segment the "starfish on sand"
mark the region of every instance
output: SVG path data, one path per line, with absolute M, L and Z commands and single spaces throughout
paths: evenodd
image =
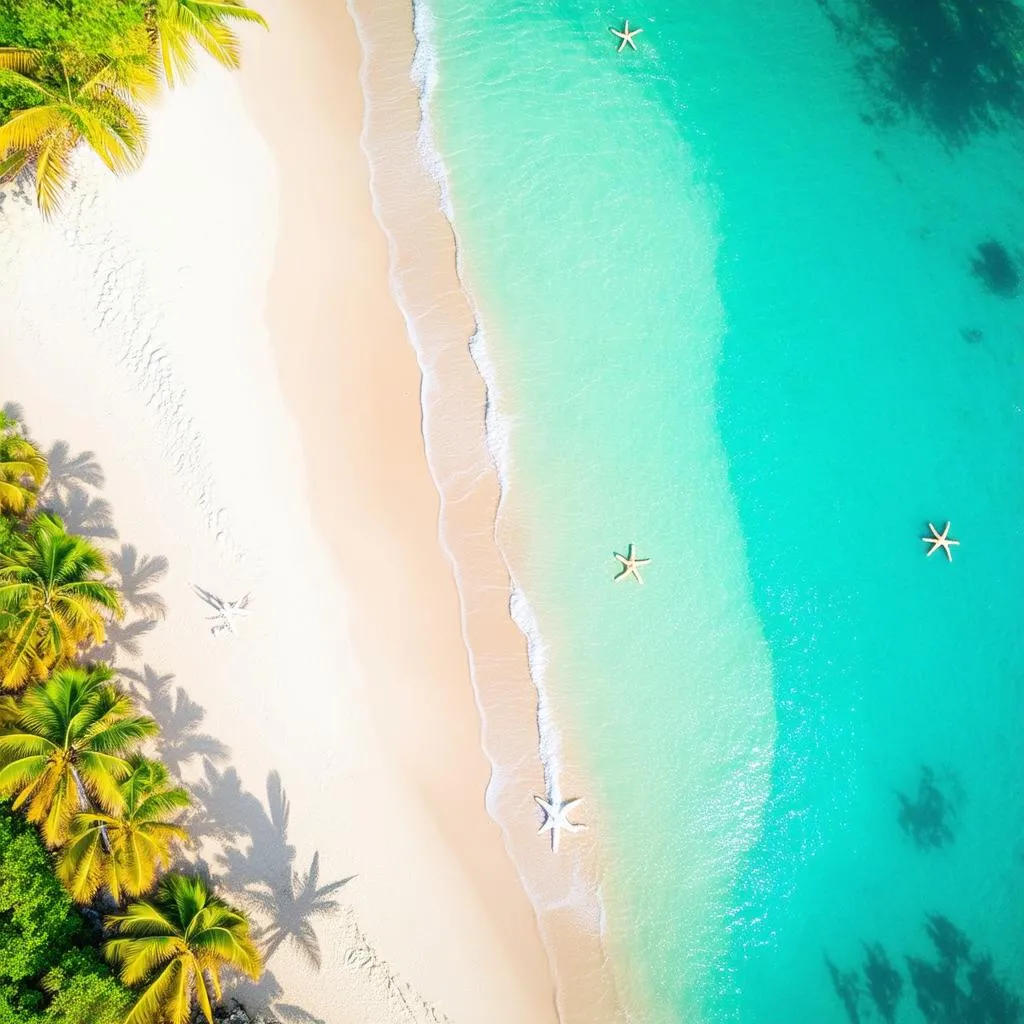
M 237 633 L 237 623 L 248 615 L 249 593 L 236 601 L 226 601 L 209 592 L 191 583 L 192 588 L 201 599 L 214 609 L 214 614 L 206 617 L 215 624 L 211 627 L 211 633 L 215 635 L 219 632 Z
M 610 28 L 611 33 L 622 40 L 616 52 L 621 53 L 628 44 L 636 52 L 637 47 L 634 41 L 634 37 L 643 32 L 642 28 L 630 30 L 628 20 L 626 20 L 623 31 Z
M 933 524 L 929 522 L 928 526 L 932 537 L 921 537 L 922 541 L 931 545 L 926 554 L 927 558 L 940 549 L 944 550 L 948 561 L 952 562 L 951 546 L 959 546 L 960 542 L 947 537 L 952 523 L 947 522 L 941 534 Z
M 548 830 L 552 832 L 551 841 L 552 852 L 557 853 L 559 848 L 560 834 L 562 830 L 574 833 L 587 827 L 583 824 L 571 822 L 568 817 L 568 813 L 571 808 L 581 802 L 583 798 L 576 798 L 563 801 L 543 799 L 535 795 L 534 799 L 545 815 L 545 819 L 538 830 L 538 834 Z
M 614 557 L 623 565 L 623 569 L 619 573 L 614 579 L 617 583 L 631 576 L 635 577 L 638 583 L 643 584 L 643 579 L 638 568 L 650 563 L 651 559 L 642 559 L 637 557 L 634 552 L 634 546 L 631 542 L 628 549 L 628 554 L 624 556 L 618 553 L 614 553 Z

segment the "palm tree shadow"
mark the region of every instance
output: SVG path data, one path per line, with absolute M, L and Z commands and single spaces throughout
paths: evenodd
M 158 755 L 176 778 L 182 778 L 182 768 L 197 757 L 212 765 L 224 762 L 229 754 L 229 749 L 212 735 L 199 731 L 205 713 L 203 708 L 189 698 L 183 688 L 173 686 L 174 675 L 161 675 L 146 663 L 141 671 L 122 669 L 120 674 L 130 681 L 130 688 L 141 709 L 157 721 L 161 728 L 157 741 Z
M 268 962 L 284 942 L 289 942 L 315 970 L 319 970 L 323 962 L 318 938 L 311 924 L 312 919 L 336 915 L 341 909 L 340 903 L 331 897 L 353 879 L 355 875 L 323 885 L 319 885 L 319 853 L 315 851 L 308 872 L 301 874 L 292 870 L 289 885 L 273 887 L 262 882 L 247 889 L 244 898 L 268 923 L 263 928 L 259 937 L 263 944 L 264 962 Z
M 105 481 L 104 474 L 92 451 L 84 451 L 72 456 L 68 442 L 56 441 L 47 453 L 48 477 L 41 494 L 41 500 L 48 507 L 65 503 L 73 490 L 82 490 L 86 488 L 103 488 Z
M 201 809 L 200 817 L 211 835 L 221 840 L 222 848 L 214 857 L 213 872 L 221 883 L 257 912 L 261 920 L 260 936 L 268 961 L 285 942 L 296 948 L 313 968 L 320 969 L 322 958 L 319 941 L 312 921 L 338 913 L 342 907 L 334 897 L 354 876 L 321 884 L 319 853 L 314 853 L 308 871 L 301 873 L 294 869 L 295 849 L 288 841 L 290 805 L 277 771 L 268 774 L 266 805 L 244 789 L 233 768 L 220 772 L 207 762 L 204 766 L 204 778 L 193 790 Z
M 208 758 L 203 760 L 203 777 L 190 787 L 197 806 L 197 813 L 187 826 L 196 840 L 208 838 L 227 845 L 251 836 L 252 822 L 257 815 L 264 813 L 259 800 L 245 789 L 236 770 L 231 765 L 220 771 Z
M 44 498 L 40 504 L 60 517 L 68 531 L 94 540 L 107 539 L 117 539 L 118 533 L 114 526 L 111 505 L 105 499 L 90 495 L 87 491 L 81 488 L 71 488 L 64 498 Z
M 90 657 L 116 666 L 123 657 L 136 658 L 141 655 L 140 640 L 155 628 L 156 622 L 150 619 L 137 619 L 129 622 L 119 622 L 115 620 L 108 620 L 105 627 L 106 637 L 104 643 L 91 649 Z
M 125 605 L 136 613 L 149 619 L 163 618 L 166 612 L 166 605 L 161 596 L 150 589 L 163 579 L 169 568 L 168 560 L 163 556 L 140 555 L 134 545 L 122 544 L 119 551 L 110 557 L 115 584 L 121 593 Z

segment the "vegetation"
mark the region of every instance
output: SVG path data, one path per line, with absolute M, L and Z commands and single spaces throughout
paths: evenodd
M 113 976 L 104 962 L 94 937 L 51 871 L 49 857 L 35 831 L 4 805 L 0 805 L 0 1021 L 12 1024 L 119 1024 L 132 1004 L 132 993 Z
M 120 688 L 112 668 L 88 659 L 90 647 L 104 641 L 107 618 L 121 616 L 122 597 L 111 583 L 105 555 L 86 539 L 68 533 L 59 518 L 45 508 L 35 511 L 48 472 L 45 460 L 17 423 L 4 416 L 0 420 L 0 690 L 0 781 L 0 830 L 0 1024 L 187 1024 L 197 1006 L 212 1023 L 212 1004 L 221 997 L 220 972 L 230 969 L 257 979 L 262 965 L 245 916 L 218 897 L 205 880 L 180 872 L 163 875 L 189 836 L 177 819 L 190 803 L 187 792 L 173 782 L 166 765 L 143 756 L 141 747 L 159 731 L 155 721 L 139 713 L 130 695 Z M 82 61 L 90 59 L 87 35 L 76 37 Z M 74 907 L 93 903 L 93 927 Z M 56 18 L 44 31 L 66 30 L 66 19 Z M 0 30 L 8 10 L 0 0 Z M 117 967 L 120 981 L 103 960 Z
M 0 512 L 24 513 L 35 501 L 37 489 L 46 476 L 47 468 L 45 460 L 36 447 L 19 433 L 16 422 L 0 411 Z
M 56 666 L 73 657 L 83 643 L 100 644 L 105 639 L 104 611 L 121 617 L 121 601 L 116 591 L 99 578 L 110 571 L 104 555 L 87 540 L 67 533 L 58 516 L 41 511 L 15 536 L 9 554 L 0 553 L 0 689 L 15 690 L 23 688 L 31 679 L 41 679 Z
M 65 842 L 75 815 L 96 806 L 111 815 L 124 808 L 124 796 L 118 784 L 131 774 L 131 765 L 125 755 L 158 730 L 153 720 L 136 714 L 130 698 L 109 684 L 114 673 L 104 665 L 87 669 L 71 665 L 25 695 L 16 716 L 0 734 L 0 796 L 16 796 L 13 808 L 25 807 L 29 821 L 40 825 L 44 841 L 52 848 Z
M 128 985 L 144 983 L 147 987 L 124 1024 L 187 1024 L 195 999 L 208 1021 L 212 1019 L 212 1004 L 221 997 L 220 970 L 229 966 L 255 979 L 261 971 L 261 956 L 249 937 L 249 924 L 244 916 L 213 895 L 204 879 L 171 873 L 161 881 L 155 900 L 130 904 L 124 912 L 108 917 L 108 924 L 119 937 L 107 942 L 105 950 L 109 958 L 120 966 L 121 980 Z
M 44 217 L 56 212 L 68 182 L 70 153 L 82 142 L 90 146 L 109 169 L 119 174 L 135 169 L 143 158 L 147 136 L 143 107 L 158 95 L 161 84 L 176 86 L 194 67 L 197 47 L 228 68 L 239 67 L 239 41 L 228 22 L 243 21 L 267 26 L 259 13 L 235 0 L 0 0 L 0 183 L 11 180 L 28 167 L 34 165 L 37 202 Z
M 131 773 L 119 786 L 120 802 L 118 811 L 97 810 L 77 814 L 72 823 L 68 840 L 61 853 L 58 874 L 77 903 L 87 903 L 104 887 L 117 904 L 125 897 L 137 897 L 153 888 L 158 867 L 170 868 L 174 841 L 187 843 L 189 833 L 171 820 L 191 804 L 187 791 L 173 784 L 164 764 L 137 757 L 131 765 Z

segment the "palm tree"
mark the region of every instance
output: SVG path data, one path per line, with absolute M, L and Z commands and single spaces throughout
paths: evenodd
M 21 434 L 16 421 L 0 411 L 0 512 L 5 511 L 21 514 L 31 507 L 36 498 L 36 489 L 44 482 L 47 471 L 47 462 L 35 445 Z
M 264 883 L 263 888 L 250 890 L 244 896 L 271 920 L 262 937 L 265 962 L 269 960 L 285 940 L 290 940 L 316 970 L 320 970 L 322 957 L 319 942 L 311 923 L 312 919 L 330 916 L 338 912 L 341 903 L 331 897 L 348 883 L 354 876 L 319 886 L 319 853 L 315 852 L 308 873 L 304 874 L 292 871 L 289 883 L 276 887 Z
M 29 689 L 19 702 L 14 715 L 0 728 L 0 797 L 15 797 L 13 808 L 27 807 L 27 820 L 40 825 L 44 841 L 53 848 L 64 841 L 75 814 L 94 806 L 115 815 L 125 807 L 125 796 L 119 784 L 132 773 L 132 764 L 126 758 L 141 741 L 158 731 L 154 720 L 137 714 L 130 697 L 110 684 L 114 672 L 107 666 L 99 665 L 91 667 L 69 666 L 57 671 L 46 683 Z
M 0 689 L 16 690 L 25 686 L 31 678 L 41 678 L 64 659 L 72 657 L 82 642 L 101 644 L 105 637 L 104 611 L 120 618 L 123 613 L 120 600 L 115 590 L 97 578 L 109 572 L 104 555 L 87 540 L 67 533 L 59 517 L 44 512 L 36 515 L 24 536 L 15 537 L 12 554 L 0 554 Z
M 37 203 L 44 216 L 51 216 L 57 209 L 69 175 L 69 154 L 84 140 L 113 173 L 125 173 L 139 167 L 145 148 L 146 129 L 135 101 L 154 95 L 158 81 L 151 56 L 139 53 L 97 57 L 72 71 L 59 55 L 46 58 L 38 51 L 22 48 L 0 47 L 0 85 L 25 89 L 36 99 L 34 105 L 14 113 L 0 128 L 0 182 L 14 178 L 28 163 L 35 162 Z
M 148 891 L 155 883 L 157 867 L 169 868 L 173 841 L 187 842 L 189 833 L 169 820 L 191 803 L 185 790 L 172 784 L 168 770 L 163 764 L 137 757 L 132 762 L 132 773 L 120 784 L 121 810 L 112 814 L 101 810 L 80 812 L 71 822 L 67 844 L 61 850 L 57 874 L 74 899 L 81 904 L 89 903 L 101 887 L 106 887 L 114 901 L 120 904 L 125 896 L 136 897 Z
M 239 67 L 239 40 L 225 22 L 233 19 L 258 24 L 266 28 L 267 24 L 258 12 L 234 0 L 156 0 L 152 13 L 152 33 L 167 84 L 172 87 L 185 80 L 195 66 L 194 47 L 199 46 L 226 68 L 235 69 Z
M 123 1024 L 185 1024 L 191 1017 L 193 1002 L 197 1002 L 206 1020 L 212 1024 L 212 1002 L 221 999 L 220 971 L 229 967 L 257 980 L 261 971 L 261 957 L 249 935 L 249 924 L 245 916 L 214 895 L 203 878 L 169 873 L 160 881 L 155 899 L 130 904 L 124 912 L 107 917 L 106 924 L 117 937 L 104 944 L 105 955 L 118 967 L 122 982 L 130 986 L 145 984 L 146 988 Z

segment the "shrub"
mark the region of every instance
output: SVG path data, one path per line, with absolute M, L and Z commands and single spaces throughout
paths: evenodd
M 112 975 L 99 954 L 94 936 L 53 873 L 53 865 L 35 830 L 10 811 L 8 804 L 0 804 L 0 1024 L 120 1024 L 132 1000 L 131 994 Z

